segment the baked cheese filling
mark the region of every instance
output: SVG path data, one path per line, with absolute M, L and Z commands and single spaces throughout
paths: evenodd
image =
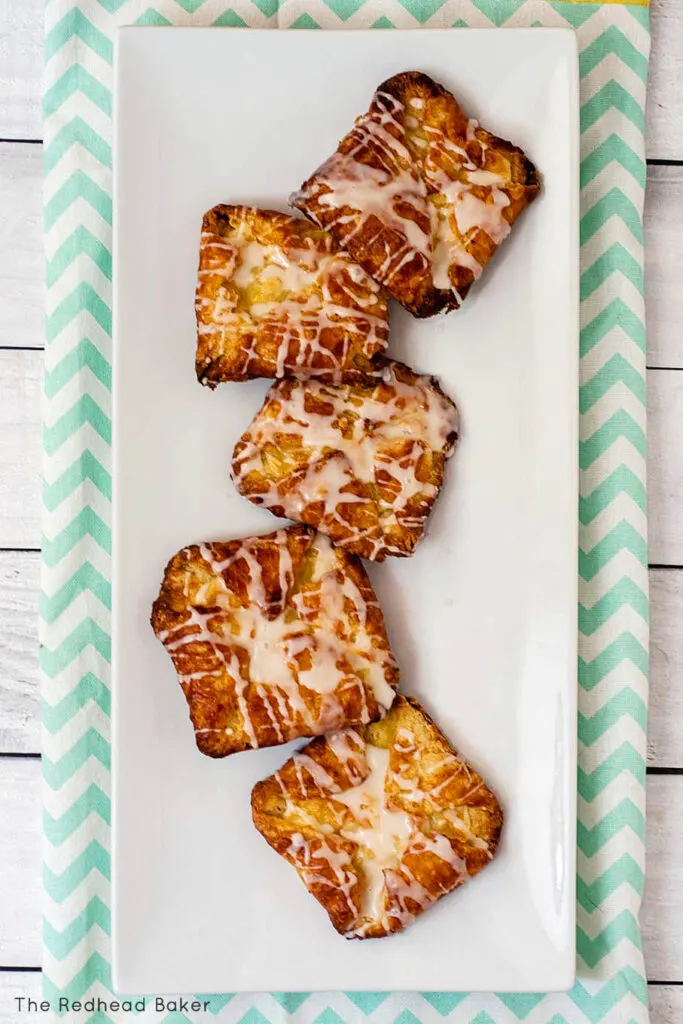
M 247 207 L 218 207 L 206 215 L 202 231 L 196 302 L 198 338 L 219 352 L 232 344 L 239 346 L 235 373 L 276 376 L 332 371 L 338 373 L 353 368 L 354 356 L 369 358 L 387 346 L 387 306 L 375 282 L 343 252 L 339 252 L 332 238 L 302 220 Z M 273 237 L 279 233 L 282 237 L 280 243 Z
M 235 252 L 231 276 L 251 317 L 275 325 L 280 332 L 276 372 L 278 378 L 285 374 L 289 357 L 293 353 L 295 366 L 305 368 L 313 363 L 316 353 L 330 358 L 329 348 L 324 344 L 325 331 L 344 326 L 350 338 L 363 329 L 364 345 L 373 351 L 384 346 L 386 339 L 386 318 L 378 315 L 379 303 L 377 294 L 361 267 L 349 266 L 345 258 L 331 250 L 331 238 L 323 252 L 311 242 L 298 248 L 287 248 L 246 240 L 238 233 L 234 240 Z M 239 311 L 216 307 L 214 315 L 218 324 L 240 316 Z M 342 369 L 348 357 L 349 341 L 337 360 L 337 369 Z M 354 276 L 363 287 L 350 289 Z M 337 301 L 334 294 L 344 295 L 345 303 Z M 254 353 L 247 354 L 248 363 Z
M 301 793 L 307 792 L 307 779 L 322 794 L 332 794 L 333 804 L 343 804 L 350 813 L 343 813 L 337 826 L 322 824 L 293 797 L 277 774 L 290 813 L 300 826 L 314 829 L 317 836 L 308 838 L 301 832 L 293 833 L 288 853 L 308 886 L 332 884 L 343 893 L 354 921 L 345 933 L 348 938 L 385 935 L 403 927 L 446 892 L 461 884 L 469 878 L 466 860 L 458 854 L 446 836 L 437 832 L 427 834 L 422 829 L 425 802 L 439 814 L 439 798 L 413 784 L 405 789 L 401 779 L 401 765 L 393 774 L 403 797 L 417 806 L 414 814 L 393 803 L 387 793 L 387 783 L 390 777 L 390 750 L 363 742 L 356 731 L 348 730 L 326 738 L 338 757 L 344 749 L 349 773 L 358 772 L 360 763 L 368 774 L 355 785 L 342 791 L 322 765 L 304 752 L 295 753 L 292 759 Z M 434 858 L 439 865 L 434 876 L 442 879 L 435 887 L 427 885 L 419 865 L 426 858 Z M 411 754 L 418 753 L 411 733 L 404 732 L 398 739 Z M 353 856 L 332 841 L 332 833 L 353 844 Z M 461 761 L 452 756 L 444 759 L 442 768 L 452 767 L 455 773 L 461 772 Z M 476 839 L 464 823 L 457 824 L 470 841 Z M 480 848 L 488 852 L 488 845 L 482 840 Z

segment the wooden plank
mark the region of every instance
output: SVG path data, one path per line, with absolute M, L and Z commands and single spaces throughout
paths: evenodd
M 43 345 L 44 261 L 42 235 L 42 146 L 0 143 L 0 328 L 1 346 L 38 347 Z M 649 166 L 645 218 L 648 349 L 648 363 L 652 366 L 683 366 L 683 293 L 678 284 L 683 276 L 683 252 L 678 242 L 683 232 L 683 167 Z
M 646 117 L 647 131 L 647 158 L 673 160 L 683 158 L 683 6 L 679 0 L 651 0 L 650 8 L 652 40 Z
M 38 553 L 0 552 L 0 720 L 0 752 L 38 753 L 40 749 L 40 684 L 37 651 L 37 627 L 40 557 Z M 650 570 L 651 628 L 650 698 L 648 730 L 648 765 L 661 768 L 683 768 L 683 599 L 683 570 Z
M 42 146 L 0 143 L 0 317 L 0 346 L 39 347 L 43 345 L 44 261 L 42 234 Z M 683 233 L 683 167 L 649 166 L 645 218 L 648 348 L 648 364 L 652 366 L 683 366 L 683 293 L 678 284 L 683 276 L 683 251 L 678 243 Z
M 680 1024 L 683 1019 L 683 986 L 650 985 L 648 991 L 650 1015 L 650 1024 Z
M 0 753 L 16 752 L 33 753 L 40 751 L 40 719 L 38 649 L 38 605 L 40 558 L 38 553 L 0 552 L 0 685 Z
M 36 753 L 40 750 L 39 695 L 40 685 L 37 651 L 37 612 L 39 585 L 39 553 L 0 552 L 0 716 L 0 753 L 13 752 Z M 683 570 L 650 570 L 651 628 L 650 699 L 648 731 L 648 765 L 656 767 L 683 768 L 683 589 Z
M 19 1021 L 27 1022 L 32 1019 L 39 1024 L 41 1017 L 40 1012 L 29 1015 L 27 1011 L 27 1003 L 18 1003 L 19 999 L 32 999 L 39 1003 L 42 999 L 42 974 L 34 972 L 12 972 L 8 973 L 0 973 L 0 1024 L 15 1024 Z
M 649 575 L 651 624 L 650 689 L 648 733 L 648 764 L 656 767 L 683 768 L 683 570 L 651 570 Z
M 0 758 L 0 908 L 0 951 L 3 966 L 35 966 L 41 964 L 41 921 L 42 905 L 41 882 L 41 827 L 40 798 L 41 768 L 39 760 L 27 759 Z
M 5 347 L 42 347 L 44 339 L 44 270 L 42 204 L 42 146 L 16 143 L 0 143 L 0 346 Z
M 16 1024 L 20 1020 L 29 1019 L 26 1009 L 26 1003 L 20 1004 L 16 1000 L 30 998 L 39 1002 L 43 998 L 42 989 L 42 975 L 38 972 L 18 972 L 14 973 L 0 973 L 0 1024 Z M 648 990 L 650 1007 L 650 1024 L 680 1024 L 683 1019 L 683 987 L 658 985 L 650 985 Z M 40 1021 L 40 1015 L 32 1014 L 34 1020 Z
M 42 137 L 41 110 L 42 42 L 43 36 L 43 0 L 22 0 L 21 4 L 4 0 L 0 7 L 0 138 L 21 139 Z M 651 0 L 652 45 L 647 116 L 648 130 L 648 154 L 650 158 L 667 159 L 683 159 L 683 10 L 679 0 Z
M 41 99 L 43 59 L 43 0 L 23 0 L 19 3 L 3 0 L 0 4 L 0 139 L 34 139 L 42 137 Z
M 0 548 L 38 548 L 40 544 L 41 493 L 40 484 L 42 451 L 41 430 L 42 352 L 8 350 L 0 352 Z
M 683 367 L 683 290 L 680 285 L 683 278 L 683 248 L 680 241 L 683 236 L 683 166 L 655 166 L 649 165 L 644 226 L 648 365 L 654 367 Z
M 5 966 L 19 965 L 34 966 L 40 964 L 40 765 L 38 761 L 0 758 L 0 905 L 3 909 L 0 919 L 0 946 Z M 648 977 L 659 980 L 683 982 L 683 861 L 680 856 L 683 840 L 683 777 L 658 775 L 648 777 L 647 879 L 645 900 L 641 916 Z
M 683 507 L 683 372 L 676 370 L 655 370 L 648 371 L 648 494 L 649 516 L 649 561 L 657 565 L 683 565 L 683 517 L 680 512 Z
M 35 972 L 17 972 L 15 973 L 0 973 L 0 1024 L 16 1024 L 19 1019 L 23 1020 L 26 1013 L 26 1003 L 20 1004 L 16 1000 L 30 998 L 39 1002 L 42 998 L 42 974 Z M 650 1024 L 680 1024 L 683 1019 L 683 986 L 650 985 L 648 990 L 650 1015 Z
M 39 347 L 43 342 L 43 265 L 41 197 L 42 179 L 42 147 L 0 143 L 0 346 Z M 683 366 L 683 295 L 677 283 L 683 272 L 683 259 L 677 241 L 683 228 L 683 167 L 649 167 L 646 233 L 647 257 L 649 362 L 654 366 Z M 683 124 L 683 100 L 675 100 L 676 80 L 658 83 L 662 64 L 681 65 L 678 88 L 683 91 L 683 35 L 678 56 L 669 43 L 669 33 L 683 33 L 683 7 L 673 7 L 670 0 L 660 0 L 652 8 L 654 33 L 650 114 L 652 119 L 650 146 L 653 155 L 667 151 L 658 144 L 661 118 L 671 119 L 673 128 Z M 11 49 L 9 41 L 15 26 L 33 18 L 42 19 L 42 6 L 31 0 L 29 4 L 0 6 L 0 68 L 21 60 L 20 48 Z M 662 116 L 658 88 L 665 89 L 668 113 Z M 0 73 L 0 98 L 9 88 Z M 21 80 L 18 63 L 10 78 Z M 682 142 L 677 157 L 683 158 Z M 7 129 L 2 129 L 0 137 L 6 137 Z M 0 126 L 3 109 L 0 103 Z
M 683 846 L 683 776 L 677 775 L 648 776 L 647 799 L 647 849 L 645 895 L 641 915 L 644 951 L 648 977 L 665 981 L 683 981 L 683 859 L 680 854 Z
M 42 233 L 42 146 L 0 143 L 0 315 L 0 346 L 39 347 L 43 345 L 44 263 Z M 645 218 L 648 347 L 648 364 L 652 366 L 683 367 L 683 292 L 679 286 L 683 273 L 683 251 L 678 243 L 683 233 L 683 166 L 649 166 Z

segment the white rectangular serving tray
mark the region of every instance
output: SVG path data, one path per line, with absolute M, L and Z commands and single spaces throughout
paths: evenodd
M 578 440 L 578 75 L 574 34 L 568 30 L 277 31 L 125 28 L 117 40 L 115 138 L 113 771 L 114 775 L 113 940 L 114 985 L 123 993 L 349 990 L 452 990 L 540 991 L 570 988 L 574 978 L 575 880 Z M 148 617 L 168 558 L 187 543 L 269 532 L 278 522 L 237 495 L 227 472 L 233 445 L 261 403 L 268 381 L 222 385 L 213 394 L 195 381 L 193 302 L 201 215 L 218 202 L 247 202 L 287 211 L 287 196 L 329 155 L 385 78 L 405 69 L 421 69 L 446 85 L 487 128 L 523 147 L 542 173 L 543 193 L 519 222 L 459 312 L 419 322 L 392 304 L 390 353 L 439 378 L 462 412 L 462 437 L 424 541 L 413 558 L 370 567 L 402 672 L 402 688 L 419 698 L 460 751 L 482 772 L 500 799 L 507 817 L 499 856 L 485 872 L 433 908 L 404 933 L 385 940 L 345 941 L 291 869 L 271 850 L 250 823 L 250 788 L 284 761 L 292 748 L 275 748 L 213 761 L 197 753 L 185 703 L 169 658 L 151 631 Z

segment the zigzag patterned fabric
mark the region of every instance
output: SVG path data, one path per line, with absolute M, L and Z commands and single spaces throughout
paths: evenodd
M 205 0 L 50 0 L 46 7 L 45 146 L 45 222 L 48 293 L 44 420 L 44 523 L 41 613 L 44 741 L 44 994 L 57 1010 L 59 997 L 112 999 L 110 968 L 110 713 L 112 61 L 114 31 L 122 24 L 334 28 L 573 25 L 579 40 L 581 87 L 581 170 L 580 602 L 577 934 L 579 979 L 569 994 L 270 994 L 204 997 L 209 1007 L 199 1012 L 149 999 L 139 1021 L 200 1024 L 217 1019 L 244 1024 L 352 1024 L 429 1024 L 446 1019 L 453 1024 L 531 1024 L 647 1024 L 647 992 L 638 922 L 643 883 L 648 634 L 645 462 L 645 353 L 642 208 L 646 174 L 643 134 L 649 36 L 647 7 L 639 2 L 593 4 L 563 0 L 299 0 Z M 131 1017 L 95 1011 L 89 1020 L 118 1022 Z

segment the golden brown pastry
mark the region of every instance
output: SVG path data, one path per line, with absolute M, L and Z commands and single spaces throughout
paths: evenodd
M 256 785 L 252 794 L 253 821 L 270 846 L 294 866 L 305 885 L 326 910 L 335 929 L 347 938 L 377 938 L 402 930 L 416 916 L 477 873 L 491 861 L 497 849 L 503 818 L 498 802 L 479 775 L 458 756 L 438 728 L 416 701 L 399 694 L 384 720 L 358 730 L 350 729 L 316 738 L 286 762 L 278 772 Z
M 152 614 L 152 628 L 170 654 L 187 700 L 199 750 L 215 758 L 251 748 L 270 746 L 355 724 L 365 724 L 381 717 L 392 702 L 399 675 L 388 641 L 383 616 L 361 562 L 309 528 L 299 524 L 265 535 L 222 543 L 206 543 L 185 548 L 170 560 Z
M 333 154 L 303 185 L 290 201 L 321 227 L 331 232 L 339 244 L 417 318 L 430 316 L 438 312 L 459 307 L 472 284 L 476 280 L 520 213 L 537 195 L 540 187 L 538 171 L 519 148 L 492 134 L 466 115 L 452 94 L 421 72 L 404 72 L 380 84 L 368 112 L 360 117 Z
M 301 521 L 316 527 L 352 553 L 381 562 L 387 555 L 410 556 L 425 530 L 427 518 L 442 486 L 445 462 L 453 450 L 458 430 L 458 413 L 452 401 L 443 394 L 435 378 L 419 375 L 401 363 L 386 361 L 380 377 L 339 384 L 289 378 L 273 385 L 252 423 L 235 447 L 231 472 L 238 491 L 253 502 L 270 509 L 275 515 Z
M 386 300 L 376 283 L 344 252 L 339 251 L 333 237 L 304 220 L 276 212 L 247 207 L 221 205 L 209 211 L 203 218 L 196 302 L 198 336 L 196 370 L 199 381 L 212 387 L 223 381 L 241 381 L 249 378 L 315 375 L 336 380 L 369 368 L 371 358 L 386 348 L 388 333 Z

